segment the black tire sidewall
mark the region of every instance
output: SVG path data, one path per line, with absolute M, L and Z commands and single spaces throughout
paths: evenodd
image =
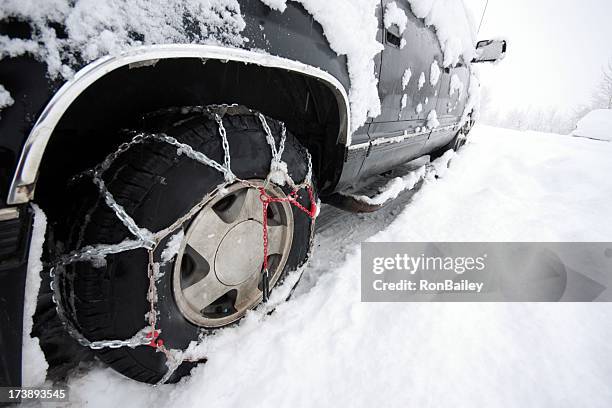
M 146 326 L 145 315 L 149 310 L 149 304 L 146 298 L 149 282 L 147 275 L 148 253 L 143 248 L 107 256 L 106 268 L 99 268 L 94 272 L 106 274 L 108 278 L 107 299 L 99 305 L 102 313 L 107 312 L 105 330 L 84 325 L 76 309 L 75 316 L 84 335 L 92 340 L 128 338 Z M 175 162 L 146 193 L 131 215 L 138 225 L 151 231 L 158 231 L 168 226 L 181 217 L 224 182 L 223 174 L 184 156 L 177 156 Z M 269 171 L 272 154 L 261 125 L 253 121 L 254 117 L 237 116 L 224 119 L 230 150 L 232 171 L 241 179 L 265 179 Z M 203 330 L 183 317 L 174 299 L 173 288 L 174 260 L 160 266 L 161 277 L 157 280 L 157 328 L 161 330 L 160 337 L 168 349 L 186 349 L 192 341 L 197 341 Z M 310 246 L 313 222 L 308 215 L 293 205 L 294 231 L 292 246 L 281 279 L 289 271 L 297 269 L 305 262 Z M 149 347 L 137 347 L 133 349 L 103 350 L 98 354 L 101 359 L 113 366 L 118 353 L 127 353 L 136 365 L 159 375 L 152 375 L 158 379 L 167 371 L 164 355 Z M 193 142 L 196 134 L 205 135 L 196 149 L 219 162 L 223 163 L 221 140 L 219 135 L 207 136 L 206 127 L 196 125 L 185 134 L 185 124 L 179 127 L 167 129 L 168 134 L 186 142 Z M 299 183 L 306 176 L 307 166 L 305 149 L 288 132 L 285 149 L 282 159 L 287 163 L 290 176 Z M 78 263 L 75 276 L 87 277 L 95 268 L 89 263 Z M 268 122 L 278 146 L 280 130 L 279 123 L 269 118 Z M 299 193 L 298 201 L 308 209 L 311 204 L 307 193 L 304 188 Z M 156 261 L 160 261 L 160 255 L 173 233 L 161 242 L 155 251 Z M 176 373 L 174 381 L 186 374 L 191 366 L 185 363 Z M 105 242 L 109 234 L 101 234 L 98 242 Z M 114 195 L 113 182 L 108 182 L 109 189 Z M 125 230 L 117 219 L 117 230 Z M 291 190 L 285 185 L 283 189 L 287 195 Z M 130 376 L 121 366 L 118 370 Z M 81 285 L 75 284 L 76 292 Z M 76 298 L 83 295 L 75 292 Z M 203 118 L 195 118 L 196 123 Z

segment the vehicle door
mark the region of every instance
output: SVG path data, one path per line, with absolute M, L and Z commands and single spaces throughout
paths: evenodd
M 413 14 L 407 0 L 381 0 L 382 11 L 381 36 L 384 44 L 379 79 L 379 95 L 381 99 L 382 111 L 381 115 L 374 119 L 369 128 L 370 146 L 360 176 L 364 176 L 381 173 L 418 156 L 427 141 L 430 132 L 426 129 L 427 119 L 431 112 L 437 108 L 437 102 L 442 76 L 442 52 L 435 32 Z M 401 12 L 406 15 L 406 25 L 394 23 L 397 19 L 391 17 Z
M 428 139 L 425 150 L 429 152 L 447 144 L 454 137 L 458 130 L 455 125 L 459 123 L 463 114 L 469 95 L 468 91 L 470 78 L 470 67 L 463 62 L 461 62 L 453 67 L 448 67 L 444 69 L 440 79 L 440 88 L 438 96 L 436 109 L 439 125 L 435 132 L 431 133 Z

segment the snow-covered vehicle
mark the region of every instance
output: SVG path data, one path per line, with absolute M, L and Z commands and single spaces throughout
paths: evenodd
M 576 128 L 571 134 L 576 137 L 589 138 L 594 140 L 607 141 L 612 141 L 612 115 L 612 109 L 597 109 L 586 114 L 578 123 Z
M 476 41 L 461 0 L 440 2 L 400 1 L 243 1 L 228 0 L 160 2 L 98 1 L 73 2 L 8 2 L 0 9 L 0 105 L 0 218 L 1 384 L 20 385 L 22 376 L 22 343 L 37 338 L 51 367 L 59 367 L 92 354 L 126 376 L 143 382 L 177 381 L 195 365 L 183 351 L 202 336 L 234 323 L 267 298 L 271 289 L 308 260 L 319 200 L 355 210 L 344 193 L 367 178 L 424 155 L 438 155 L 461 144 L 470 128 L 479 85 L 471 69 L 474 62 L 499 60 L 506 53 L 505 41 Z

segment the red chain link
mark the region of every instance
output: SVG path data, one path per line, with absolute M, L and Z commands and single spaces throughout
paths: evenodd
M 162 339 L 158 339 L 160 332 L 160 331 L 153 328 L 152 332 L 148 333 L 146 337 L 151 339 L 151 342 L 147 345 L 154 348 L 158 348 L 163 346 L 164 342 Z
M 264 276 L 263 289 L 263 295 L 264 301 L 267 301 L 269 292 L 268 281 L 268 235 L 267 212 L 269 204 L 276 202 L 288 202 L 307 214 L 311 220 L 315 218 L 317 211 L 317 206 L 314 199 L 314 194 L 311 186 L 309 184 L 306 188 L 309 195 L 310 209 L 305 208 L 304 206 L 297 201 L 299 189 L 294 190 L 286 198 L 278 198 L 269 196 L 263 187 L 259 187 L 260 197 L 263 207 L 263 253 L 264 257 L 263 262 L 263 272 Z

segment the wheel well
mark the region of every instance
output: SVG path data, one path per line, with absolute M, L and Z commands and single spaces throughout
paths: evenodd
M 198 58 L 162 59 L 153 65 L 135 67 L 127 66 L 115 70 L 104 76 L 86 89 L 65 112 L 51 136 L 40 169 L 36 198 L 52 215 L 61 200 L 56 199 L 62 192 L 69 177 L 98 163 L 122 141 L 120 129 L 140 129 L 146 126 L 144 119 L 145 114 L 169 107 L 236 103 L 259 111 L 268 116 L 285 122 L 288 128 L 312 154 L 314 171 L 320 193 L 331 192 L 338 180 L 345 147 L 339 139 L 346 113 L 339 105 L 336 95 L 329 85 L 316 78 L 282 69 L 230 61 L 206 60 Z

